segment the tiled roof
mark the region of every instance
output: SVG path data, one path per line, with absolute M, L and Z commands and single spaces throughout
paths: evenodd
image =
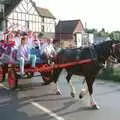
M 37 7 L 37 10 L 40 16 L 44 17 L 55 18 L 53 15 L 49 10 L 45 8 Z
M 23 0 L 13 0 L 15 1 L 10 3 L 12 4 L 5 4 L 5 16 L 9 15 L 12 10 Z
M 49 10 L 45 8 L 41 8 L 36 6 L 35 2 L 34 2 L 31 0 L 30 0 L 31 4 L 32 2 L 33 8 L 34 6 L 39 15 L 44 17 L 55 18 Z M 5 16 L 9 15 L 12 10 L 23 0 L 13 0 L 15 1 L 10 3 L 12 4 L 5 4 L 5 15 L 4 13 Z
M 69 20 L 65 21 L 59 21 L 59 22 L 56 27 L 56 33 L 73 33 L 74 30 L 79 22 L 82 22 L 79 20 Z M 82 26 L 82 23 L 81 24 Z

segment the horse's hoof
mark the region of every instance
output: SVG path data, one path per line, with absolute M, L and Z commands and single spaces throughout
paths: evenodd
M 71 91 L 71 95 L 74 99 L 75 95 L 73 92 L 72 93 Z
M 82 94 L 80 94 L 79 97 L 81 100 L 83 98 Z
M 94 110 L 99 110 L 101 108 L 97 105 L 95 104 L 89 107 Z
M 62 94 L 59 90 L 58 92 L 57 90 L 56 95 L 62 95 Z

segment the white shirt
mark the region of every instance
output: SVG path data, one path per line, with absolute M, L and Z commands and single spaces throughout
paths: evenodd
M 14 48 L 17 49 L 18 49 L 18 48 L 21 44 L 21 42 L 20 37 L 15 37 L 15 44 Z
M 45 53 L 50 57 L 55 57 L 53 56 L 56 52 L 53 46 L 53 44 L 48 44 L 46 48 L 45 49 Z

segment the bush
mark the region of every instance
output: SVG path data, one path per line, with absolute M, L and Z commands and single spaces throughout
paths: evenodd
M 97 78 L 105 80 L 111 80 L 116 82 L 120 82 L 120 69 L 118 68 L 107 68 L 101 73 L 103 74 L 98 75 Z

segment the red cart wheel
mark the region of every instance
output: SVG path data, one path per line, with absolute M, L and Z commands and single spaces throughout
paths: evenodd
M 0 82 L 3 82 L 4 80 L 4 76 L 5 76 L 3 71 L 3 67 L 1 65 L 0 68 Z
M 14 89 L 17 88 L 17 82 L 18 82 L 15 71 L 12 69 L 11 68 L 8 72 L 8 84 L 10 89 Z

